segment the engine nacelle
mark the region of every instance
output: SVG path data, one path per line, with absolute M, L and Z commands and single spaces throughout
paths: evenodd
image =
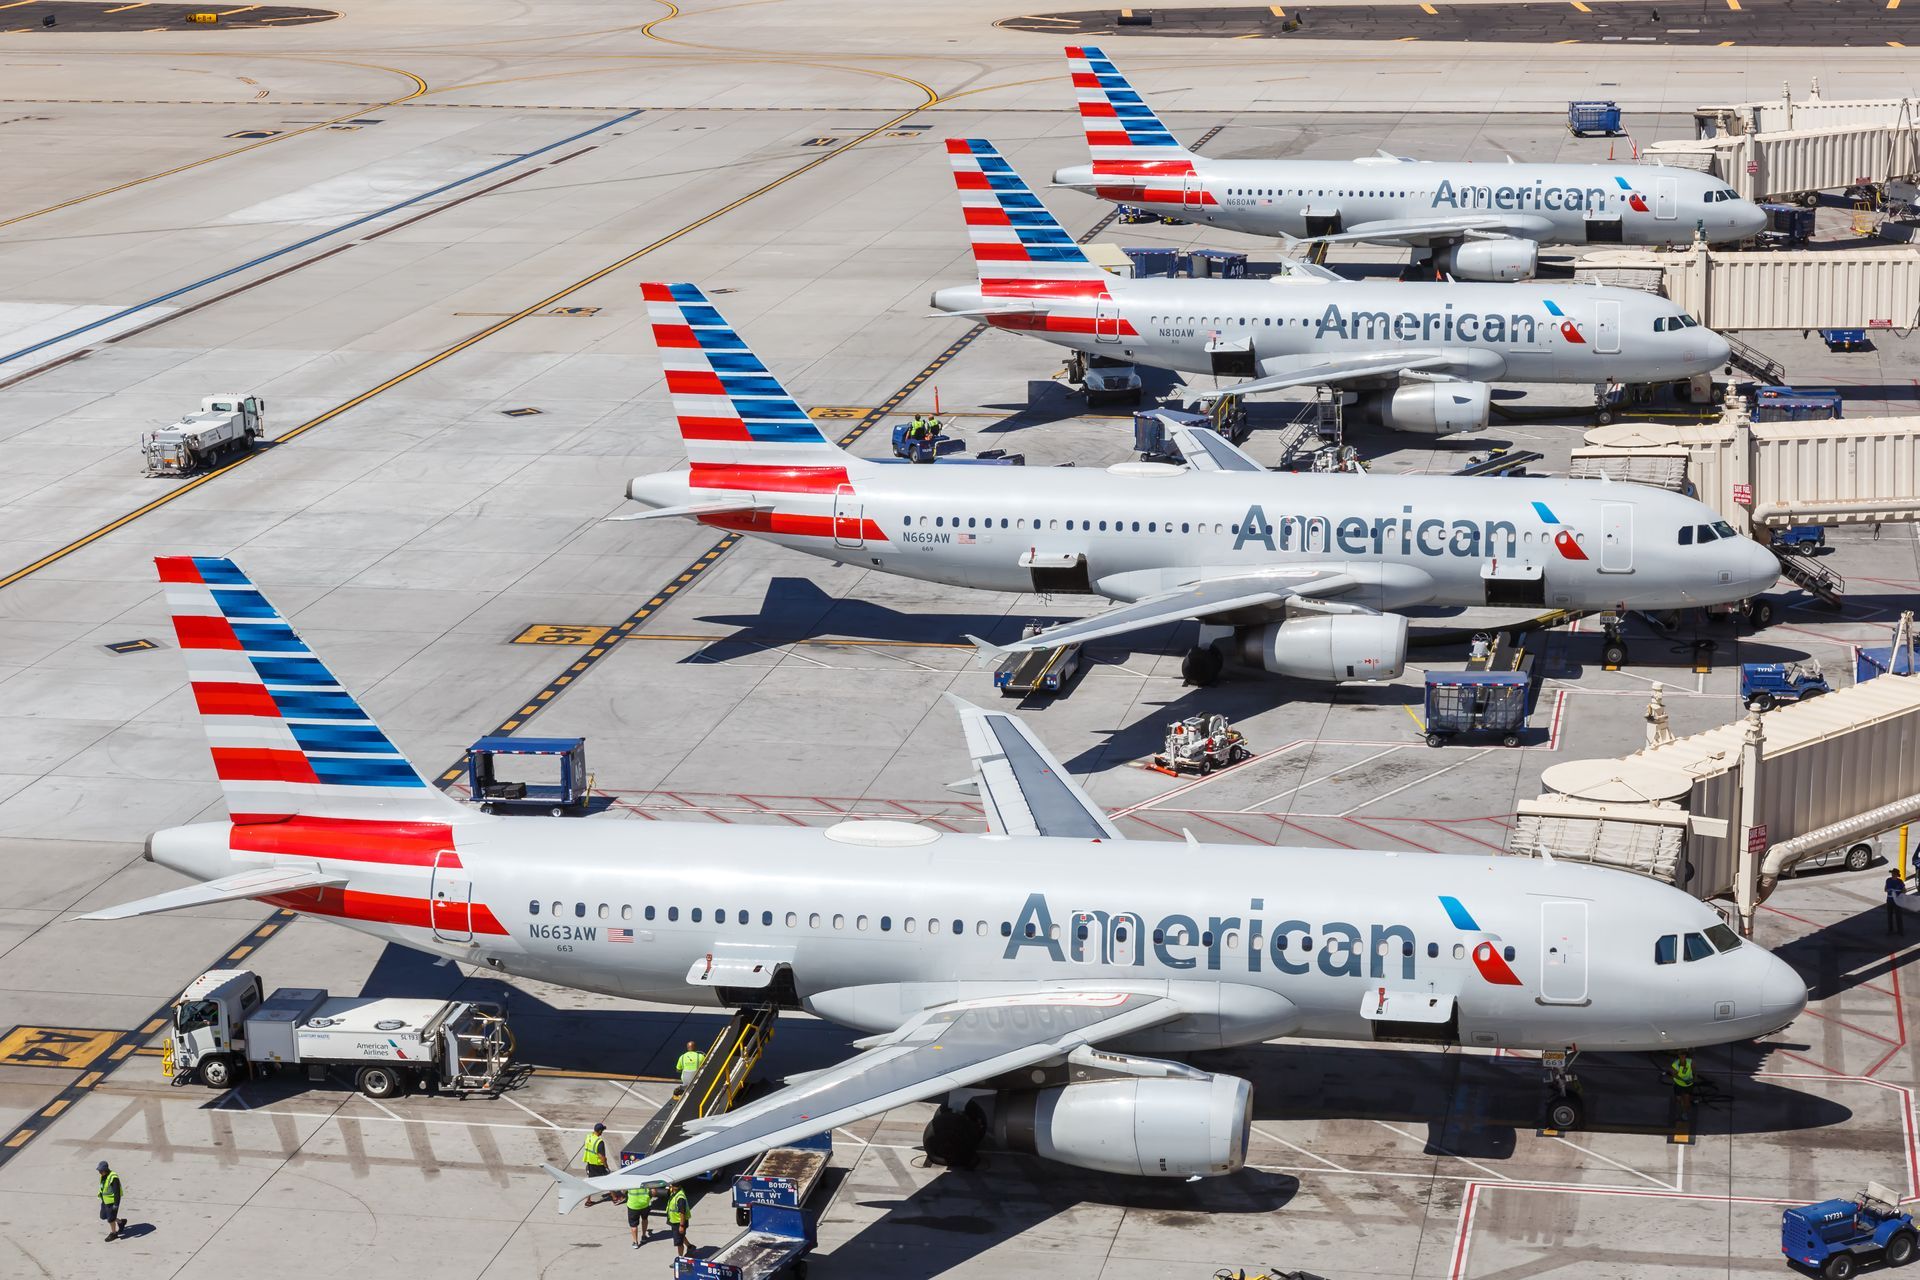
M 1346 614 L 1295 618 L 1283 622 L 1237 629 L 1235 636 L 1244 663 L 1276 674 L 1318 681 L 1387 680 L 1398 678 L 1405 666 L 1408 625 L 1406 617 L 1394 614 Z
M 1408 382 L 1391 389 L 1361 392 L 1355 406 L 1366 419 L 1400 431 L 1437 435 L 1446 435 L 1485 428 L 1490 414 L 1490 387 L 1484 383 L 1454 380 Z
M 1245 1163 L 1251 1117 L 1251 1082 L 1235 1076 L 1215 1075 L 1204 1078 L 1124 1078 L 1077 1083 L 1048 1089 L 996 1095 L 991 1130 L 996 1143 L 1007 1150 L 1032 1154 L 1075 1167 L 1116 1174 L 1170 1177 L 1218 1176 L 1238 1171 Z
M 1436 270 L 1462 280 L 1496 282 L 1511 282 L 1529 279 L 1535 274 L 1538 263 L 1538 245 L 1535 241 L 1515 238 L 1469 240 L 1434 248 L 1432 262 Z

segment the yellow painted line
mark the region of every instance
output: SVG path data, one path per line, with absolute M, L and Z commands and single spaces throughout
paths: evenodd
M 133 1051 L 134 1046 L 128 1045 L 123 1045 L 113 1051 L 109 1056 L 116 1062 L 121 1061 Z
M 1591 8 L 1580 0 L 1571 0 L 1572 7 L 1582 13 L 1592 13 Z
M 1414 42 L 1421 38 L 1417 36 L 1406 36 L 1397 38 L 1396 42 Z
M 105 10 L 103 14 L 113 14 L 132 10 L 147 6 L 152 0 L 137 0 L 137 2 Z
M 150 1035 L 158 1031 L 165 1023 L 164 1019 L 158 1018 L 152 1019 L 141 1028 L 142 1034 Z
M 1733 11 L 1741 11 L 1741 6 L 1739 0 L 1726 0 L 1728 8 Z
M 0 9 L 7 9 L 24 5 L 33 2 L 33 0 L 6 0 L 6 2 L 0 4 Z
M 234 949 L 233 951 L 229 953 L 228 959 L 236 961 L 242 959 L 254 949 L 251 945 L 244 945 Z
M 1424 12 L 1430 15 L 1437 15 L 1438 11 L 1432 4 L 1423 2 L 1419 6 Z
M 1887 43 L 1889 47 L 1900 48 L 1906 47 L 1903 42 L 1897 41 L 1888 41 Z
M 103 1073 L 98 1071 L 91 1071 L 84 1075 L 77 1083 L 77 1087 L 83 1089 L 92 1089 L 103 1077 Z M 156 1055 L 161 1052 L 157 1047 L 151 1051 Z
M 1717 47 L 1732 47 L 1736 42 L 1728 40 L 1730 41 L 1721 41 Z
M 41 1118 L 48 1119 L 53 1119 L 70 1104 L 71 1099 L 57 1099 L 39 1113 Z
M 1886 7 L 1889 10 L 1894 10 L 1899 8 L 1900 0 L 1888 0 Z
M 36 1130 L 22 1129 L 6 1142 L 6 1146 L 16 1148 L 22 1146 L 35 1136 Z
M 1285 18 L 1286 14 L 1283 6 L 1277 4 L 1269 5 L 1270 14 L 1275 17 Z
M 1410 706 L 1405 704 L 1401 704 L 1403 710 L 1415 724 L 1422 736 L 1426 734 L 1426 728 L 1417 715 L 1415 715 Z
M 556 1069 L 535 1067 L 532 1074 L 544 1077 L 575 1079 L 610 1080 L 640 1083 L 679 1083 L 679 1076 L 663 1077 L 567 1069 Z
M 1553 42 L 1558 45 L 1568 45 L 1581 42 L 1577 39 L 1565 39 Z
M 1262 38 L 1263 33 L 1259 32 L 1250 32 L 1243 35 L 1231 38 L 1235 40 L 1245 40 L 1249 39 Z

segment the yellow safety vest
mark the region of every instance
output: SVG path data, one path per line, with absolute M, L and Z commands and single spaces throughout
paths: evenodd
M 626 1200 L 626 1207 L 633 1210 L 645 1210 L 651 1207 L 651 1196 L 649 1191 L 644 1188 L 637 1187 L 628 1189 Z
M 1671 1066 L 1673 1083 L 1676 1087 L 1691 1088 L 1694 1083 L 1694 1069 L 1689 1059 L 1675 1059 Z
M 584 1146 L 583 1159 L 585 1163 L 602 1165 L 606 1165 L 605 1144 L 603 1134 L 593 1133 L 587 1136 Z
M 119 1175 L 112 1171 L 102 1177 L 99 1189 L 99 1197 L 102 1203 L 111 1206 L 117 1205 L 121 1197 L 121 1185 Z
M 704 1055 L 692 1050 L 688 1050 L 681 1055 L 676 1064 L 676 1069 L 681 1072 L 698 1071 L 704 1062 Z
M 676 1191 L 669 1201 L 667 1209 L 669 1223 L 684 1224 L 687 1219 L 687 1199 L 684 1191 Z

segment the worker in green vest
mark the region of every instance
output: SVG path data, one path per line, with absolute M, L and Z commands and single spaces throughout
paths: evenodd
M 676 1068 L 680 1076 L 680 1086 L 675 1092 L 675 1097 L 691 1086 L 704 1063 L 704 1055 L 697 1050 L 695 1042 L 689 1040 L 686 1044 L 685 1050 L 676 1061 Z
M 1682 1048 L 1671 1062 L 1669 1068 L 1669 1080 L 1672 1086 L 1678 1115 L 1683 1117 L 1690 1114 L 1696 1080 L 1694 1066 L 1689 1052 Z
M 627 1216 L 633 1249 L 640 1249 L 643 1237 L 648 1233 L 652 1196 L 649 1187 L 630 1187 L 626 1193 Z
M 124 1192 L 120 1176 L 111 1169 L 108 1161 L 100 1160 L 97 1165 L 99 1180 L 98 1195 L 100 1202 L 100 1219 L 109 1224 L 109 1234 L 104 1238 L 108 1243 L 119 1238 L 125 1227 L 123 1216 Z
M 605 1175 L 609 1172 L 606 1155 L 604 1134 L 606 1127 L 603 1123 L 596 1123 L 585 1141 L 582 1155 L 586 1178 L 591 1179 Z M 589 1205 L 596 1203 L 598 1196 L 589 1196 L 585 1203 Z M 616 1193 L 607 1193 L 606 1200 L 611 1201 L 616 1200 Z
M 677 1185 L 668 1185 L 667 1217 L 673 1235 L 677 1256 L 683 1257 L 691 1255 L 692 1247 L 688 1242 L 687 1233 L 689 1213 L 687 1197 L 685 1191 Z

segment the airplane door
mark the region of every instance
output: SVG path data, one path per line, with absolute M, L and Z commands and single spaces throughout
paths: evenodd
M 864 508 L 851 486 L 842 484 L 836 490 L 834 503 L 833 530 L 835 545 L 845 547 L 864 547 Z
M 1114 301 L 1107 296 L 1096 299 L 1095 310 L 1094 331 L 1096 342 L 1103 343 L 1118 343 L 1120 339 L 1120 316 Z
M 1203 180 L 1196 175 L 1186 175 L 1183 182 L 1183 206 L 1188 209 L 1200 209 L 1204 204 L 1205 185 Z
M 1631 573 L 1633 568 L 1632 549 L 1632 505 L 1625 503 L 1604 503 L 1601 508 L 1602 516 L 1602 538 L 1599 569 L 1604 573 Z
M 1548 901 L 1541 904 L 1541 960 L 1540 1001 L 1551 1004 L 1588 1004 L 1588 904 L 1583 901 Z
M 1655 194 L 1655 217 L 1660 220 L 1675 220 L 1677 212 L 1677 189 L 1676 178 L 1670 177 L 1656 177 Z
M 464 875 L 459 859 L 452 849 L 436 851 L 432 875 L 430 906 L 430 924 L 435 937 L 446 941 L 467 942 L 473 939 L 471 917 L 471 883 Z
M 1621 304 L 1617 301 L 1602 300 L 1597 303 L 1597 320 L 1596 351 L 1600 354 L 1618 354 L 1621 350 Z

